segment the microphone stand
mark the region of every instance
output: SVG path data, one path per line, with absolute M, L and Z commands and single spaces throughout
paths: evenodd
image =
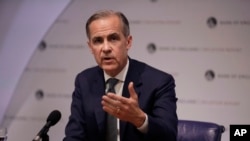
M 49 137 L 47 133 L 46 133 L 42 135 L 42 141 L 49 141 Z

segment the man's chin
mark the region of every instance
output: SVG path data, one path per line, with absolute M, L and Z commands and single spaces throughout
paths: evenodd
M 115 72 L 117 69 L 117 67 L 109 65 L 110 66 L 103 65 L 102 68 L 106 73 L 110 75 L 114 73 L 115 73 Z
M 116 70 L 116 67 L 112 66 L 102 66 L 102 69 L 107 72 L 113 71 Z

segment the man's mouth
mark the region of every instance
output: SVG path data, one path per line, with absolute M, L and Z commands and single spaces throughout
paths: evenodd
M 112 61 L 114 58 L 112 57 L 103 57 L 103 61 L 108 62 Z
M 107 60 L 111 60 L 113 58 L 109 57 L 105 57 L 102 59 Z

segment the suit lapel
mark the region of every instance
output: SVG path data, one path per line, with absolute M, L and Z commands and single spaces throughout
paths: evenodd
M 132 59 L 130 59 L 130 62 L 127 74 L 124 85 L 123 90 L 122 96 L 123 94 L 123 96 L 129 98 L 127 97 L 131 97 L 130 96 L 128 89 L 128 86 L 129 82 L 133 82 L 134 83 L 134 87 L 138 95 L 139 98 L 140 94 L 139 88 L 142 84 L 140 77 L 142 72 L 144 69 L 145 65 L 142 63 L 140 63 Z M 120 121 L 120 133 L 121 139 L 124 138 L 125 132 L 127 130 L 125 130 L 128 123 L 126 122 Z

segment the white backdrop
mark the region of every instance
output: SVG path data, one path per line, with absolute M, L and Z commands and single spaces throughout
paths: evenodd
M 27 64 L 38 44 L 41 40 L 47 31 L 49 27 L 53 24 L 55 20 L 69 2 L 69 0 L 55 0 L 52 2 L 48 0 L 35 0 L 1 0 L 0 3 L 0 92 L 1 96 L 0 103 L 0 123 L 2 123 L 3 117 L 5 112 L 14 93 L 15 89 L 18 84 L 19 79 L 27 65 Z
M 51 128 L 49 133 L 51 140 L 62 140 L 64 133 L 64 129 L 68 119 L 71 99 L 71 95 L 73 90 L 74 79 L 77 73 L 96 64 L 86 44 L 85 27 L 85 22 L 90 15 L 97 10 L 104 9 L 109 9 L 118 10 L 124 12 L 127 16 L 131 24 L 131 32 L 134 40 L 133 45 L 130 51 L 130 57 L 138 59 L 173 75 L 176 81 L 176 90 L 178 99 L 178 115 L 180 119 L 185 119 L 206 121 L 213 122 L 224 125 L 226 130 L 222 138 L 223 141 L 229 141 L 229 124 L 250 124 L 250 118 L 249 104 L 250 94 L 250 45 L 250 1 L 243 0 L 239 1 L 233 0 L 205 0 L 201 1 L 197 0 L 128 0 L 124 1 L 120 0 L 73 0 L 70 4 L 52 26 L 37 48 L 20 79 L 11 102 L 5 115 L 3 125 L 8 127 L 9 131 L 9 140 L 31 140 L 44 124 L 48 115 L 52 110 L 57 109 L 62 112 L 62 119 L 58 124 Z

